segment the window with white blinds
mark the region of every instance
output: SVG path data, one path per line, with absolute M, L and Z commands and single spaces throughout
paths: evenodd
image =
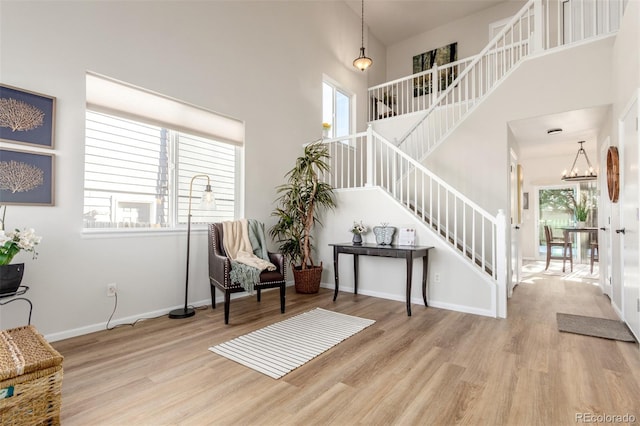
M 87 109 L 86 116 L 85 169 L 84 188 L 84 228 L 172 228 L 186 223 L 189 200 L 189 188 L 192 177 L 201 174 L 209 176 L 216 201 L 215 211 L 199 210 L 199 201 L 207 182 L 206 178 L 196 178 L 193 183 L 192 206 L 192 223 L 206 223 L 235 219 L 238 169 L 239 146 L 181 132 L 155 125 Z

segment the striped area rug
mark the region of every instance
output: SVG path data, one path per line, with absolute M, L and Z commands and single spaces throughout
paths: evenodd
M 209 350 L 273 378 L 278 379 L 344 340 L 373 324 L 375 321 L 317 308 L 312 310 L 239 337 L 229 341 L 209 348 Z

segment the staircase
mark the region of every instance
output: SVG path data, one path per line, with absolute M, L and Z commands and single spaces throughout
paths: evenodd
M 331 170 L 323 179 L 337 188 L 357 188 L 372 185 L 383 188 L 480 273 L 497 288 L 497 297 L 505 299 L 496 304 L 496 316 L 506 316 L 507 260 L 507 218 L 502 210 L 493 215 L 424 166 L 424 160 L 486 99 L 526 59 L 560 47 L 617 31 L 622 15 L 622 1 L 608 0 L 572 0 L 566 3 L 547 0 L 530 0 L 477 56 L 370 88 L 370 125 L 366 132 L 341 138 L 326 140 L 331 154 Z M 391 142 L 374 130 L 371 124 L 410 113 L 419 118 L 400 139 Z M 560 15 L 566 17 L 562 23 L 559 19 Z M 559 22 L 555 27 L 550 22 Z M 430 88 L 423 91 L 415 88 Z
M 446 139 L 449 134 L 523 61 L 531 56 L 617 31 L 622 17 L 623 1 L 595 0 L 571 0 L 565 3 L 552 0 L 529 0 L 527 4 L 515 15 L 477 56 L 441 66 L 436 65 L 430 70 L 370 88 L 369 95 L 371 108 L 369 114 L 370 122 L 412 113 L 422 114 L 420 119 L 402 136 L 394 143 L 404 152 L 420 162 Z M 425 96 L 420 88 L 428 88 Z

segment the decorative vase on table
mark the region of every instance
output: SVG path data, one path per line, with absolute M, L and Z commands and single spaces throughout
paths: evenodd
M 23 277 L 24 269 L 24 263 L 19 263 L 17 264 L 0 265 L 0 295 L 15 293 L 18 289 L 21 283 Z
M 354 232 L 352 242 L 355 245 L 361 245 L 363 241 L 362 239 L 362 235 L 360 234 L 355 234 Z

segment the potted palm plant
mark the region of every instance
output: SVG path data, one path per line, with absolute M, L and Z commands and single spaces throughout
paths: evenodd
M 295 167 L 286 174 L 287 183 L 278 187 L 276 192 L 280 195 L 276 201 L 278 205 L 272 215 L 277 218 L 277 223 L 269 230 L 270 234 L 279 245 L 280 252 L 284 254 L 291 262 L 294 278 L 296 291 L 302 293 L 316 293 L 319 289 L 323 264 L 317 265 L 314 261 L 312 255 L 313 246 L 311 234 L 315 224 L 320 222 L 318 218 L 320 212 L 325 209 L 333 209 L 336 205 L 332 186 L 320 180 L 319 173 L 329 171 L 327 160 L 329 156 L 327 145 L 319 141 L 308 145 L 304 149 L 304 154 L 296 160 Z
M 588 201 L 586 193 L 582 193 L 579 203 L 576 199 L 572 193 L 568 193 L 569 202 L 568 203 L 570 207 L 574 214 L 576 222 L 578 227 L 584 227 L 587 220 L 590 207 L 590 203 Z

